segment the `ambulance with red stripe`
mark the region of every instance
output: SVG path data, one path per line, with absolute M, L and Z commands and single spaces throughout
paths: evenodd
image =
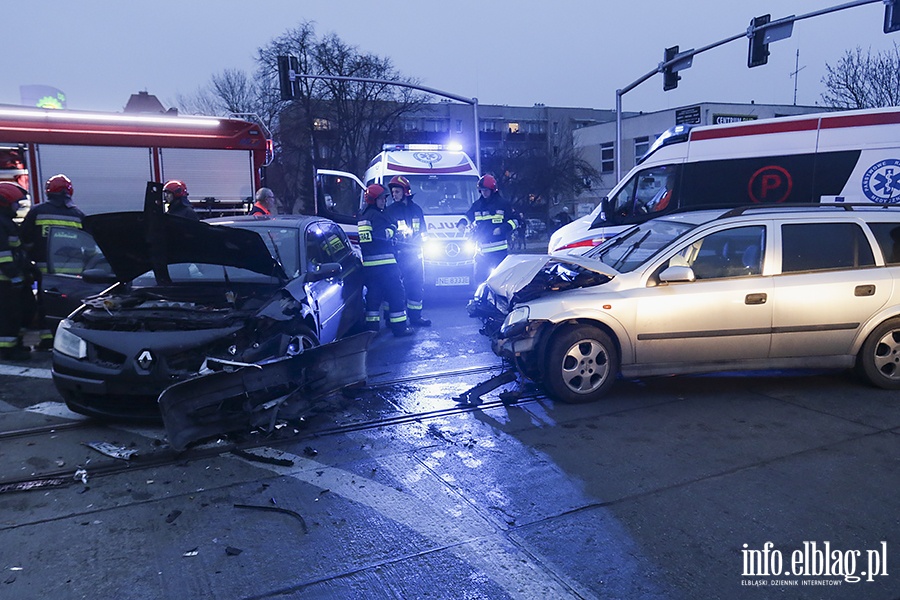
M 423 244 L 426 287 L 465 288 L 472 285 L 475 246 L 457 226 L 477 197 L 477 185 L 480 175 L 471 158 L 458 147 L 429 144 L 411 144 L 407 145 L 389 144 L 371 160 L 361 181 L 349 173 L 320 169 L 318 173 L 321 182 L 324 176 L 343 177 L 345 182 L 355 180 L 360 187 L 374 183 L 387 187 L 393 176 L 402 175 L 408 179 L 415 202 L 423 209 L 426 227 Z M 344 212 L 339 192 L 326 188 L 323 192 L 327 209 L 320 212 L 341 223 L 347 223 L 338 213 Z M 352 240 L 354 232 L 348 232 Z
M 592 213 L 556 231 L 550 238 L 548 253 L 582 253 L 634 224 L 677 210 L 762 204 L 809 203 L 870 203 L 887 205 L 900 203 L 900 107 L 823 113 L 712 126 L 678 126 L 661 135 L 642 159 L 611 191 Z

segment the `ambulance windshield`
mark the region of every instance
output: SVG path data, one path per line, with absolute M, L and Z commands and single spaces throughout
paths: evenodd
M 407 175 L 410 183 L 414 201 L 423 208 L 424 215 L 461 215 L 465 213 L 476 199 L 478 177 L 473 176 L 455 175 Z

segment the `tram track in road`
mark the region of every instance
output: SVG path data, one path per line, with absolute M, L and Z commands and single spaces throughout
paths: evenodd
M 456 404 L 443 408 L 414 412 L 402 412 L 388 416 L 350 423 L 324 426 L 308 430 L 298 430 L 294 427 L 281 428 L 295 432 L 275 433 L 263 439 L 231 441 L 210 446 L 196 446 L 179 453 L 163 445 L 149 453 L 139 453 L 128 461 L 112 458 L 92 462 L 88 474 L 90 478 L 111 476 L 122 473 L 161 467 L 207 459 L 231 453 L 239 453 L 260 448 L 302 443 L 321 438 L 349 433 L 399 426 L 406 424 L 445 418 L 481 410 L 490 410 L 506 405 L 501 399 L 468 404 Z M 76 483 L 72 468 L 49 471 L 33 477 L 0 478 L 0 493 L 51 487 L 62 487 Z M 502 370 L 502 365 L 474 367 L 375 381 L 361 390 L 382 390 L 391 386 L 423 380 L 448 378 Z M 93 420 L 79 421 L 5 431 L 0 431 L 0 440 L 55 434 L 60 431 L 85 429 L 99 424 Z M 528 405 L 545 397 L 541 393 L 523 394 L 515 403 L 516 406 Z

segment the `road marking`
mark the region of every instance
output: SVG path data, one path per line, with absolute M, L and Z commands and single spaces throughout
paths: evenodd
M 28 377 L 44 379 L 52 379 L 51 369 L 34 368 L 11 365 L 4 364 L 0 364 L 0 375 L 7 375 Z
M 25 411 L 74 420 L 83 420 L 88 418 L 75 413 L 69 410 L 64 402 L 57 402 L 49 401 L 33 405 L 26 408 Z
M 238 457 L 234 458 L 317 487 L 370 508 L 429 539 L 440 549 L 447 550 L 488 576 L 512 598 L 558 598 L 577 597 L 572 589 L 564 584 L 538 560 L 522 550 L 489 521 L 466 505 L 462 498 L 449 491 L 439 479 L 435 480 L 438 486 L 437 497 L 417 497 L 358 474 L 296 455 L 271 448 L 258 448 L 248 451 L 259 455 L 291 460 L 295 466 L 288 467 L 259 463 Z M 400 480 L 409 474 L 409 468 L 416 470 L 416 465 L 389 457 L 378 460 L 379 468 L 393 473 Z

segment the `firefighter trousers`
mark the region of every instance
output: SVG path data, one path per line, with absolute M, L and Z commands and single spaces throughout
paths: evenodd
M 407 314 L 404 306 L 406 297 L 401 277 L 400 269 L 396 263 L 364 266 L 364 277 L 366 288 L 366 325 L 369 330 L 377 331 L 380 327 L 382 300 L 387 301 L 388 307 L 388 325 L 393 331 L 407 329 Z

